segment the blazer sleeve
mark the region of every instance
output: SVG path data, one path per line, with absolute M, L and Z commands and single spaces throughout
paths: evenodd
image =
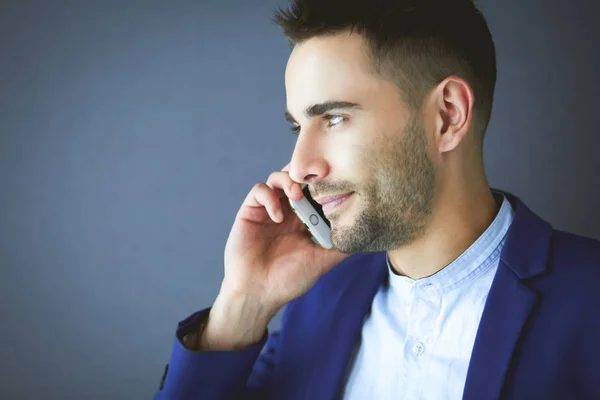
M 156 400 L 221 399 L 262 399 L 267 398 L 279 347 L 279 333 L 275 332 L 269 335 L 267 330 L 259 343 L 239 351 L 192 351 L 185 348 L 182 343 L 182 338 L 189 330 L 199 326 L 208 316 L 209 308 L 193 314 L 179 323 L 176 333 L 170 360 L 165 369 L 159 389 L 154 398 Z

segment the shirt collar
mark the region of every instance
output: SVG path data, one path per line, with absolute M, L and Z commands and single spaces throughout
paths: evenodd
M 500 255 L 506 234 L 514 216 L 514 212 L 507 198 L 501 193 L 492 190 L 495 197 L 502 200 L 500 208 L 493 222 L 479 238 L 453 262 L 432 276 L 416 280 L 403 276 L 397 275 L 392 269 L 386 252 L 386 260 L 388 267 L 390 289 L 403 291 L 416 287 L 422 287 L 427 290 L 437 291 L 443 293 L 447 292 L 465 284 L 481 275 L 490 268 Z

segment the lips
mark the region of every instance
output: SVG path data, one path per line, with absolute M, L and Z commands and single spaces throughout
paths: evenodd
M 326 204 L 338 201 L 350 196 L 353 192 L 340 195 L 339 195 L 323 197 L 316 199 L 315 200 L 315 201 L 323 206 L 327 205 Z
M 353 196 L 353 192 L 348 194 L 342 195 L 333 196 L 325 198 L 319 199 L 322 201 L 327 201 L 322 204 L 322 209 L 325 214 L 329 215 L 335 210 L 339 207 L 344 204 Z

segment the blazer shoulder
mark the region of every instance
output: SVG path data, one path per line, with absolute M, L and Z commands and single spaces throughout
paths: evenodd
M 583 308 L 600 306 L 600 241 L 595 239 L 559 230 L 554 230 L 547 274 L 532 285 L 546 293 L 568 298 L 571 301 L 576 302 Z
M 592 277 L 593 276 L 600 277 L 600 241 L 592 238 L 560 230 L 554 230 L 552 245 L 552 261 L 553 265 L 559 268 L 571 268 L 573 273 L 577 275 L 582 274 Z

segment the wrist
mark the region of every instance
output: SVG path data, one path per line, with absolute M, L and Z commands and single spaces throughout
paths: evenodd
M 237 350 L 245 348 L 260 342 L 267 328 L 268 324 L 278 310 L 273 307 L 264 306 L 260 300 L 250 296 L 243 296 L 226 293 L 220 293 L 212 307 L 203 331 L 199 336 L 199 348 L 203 350 Z

